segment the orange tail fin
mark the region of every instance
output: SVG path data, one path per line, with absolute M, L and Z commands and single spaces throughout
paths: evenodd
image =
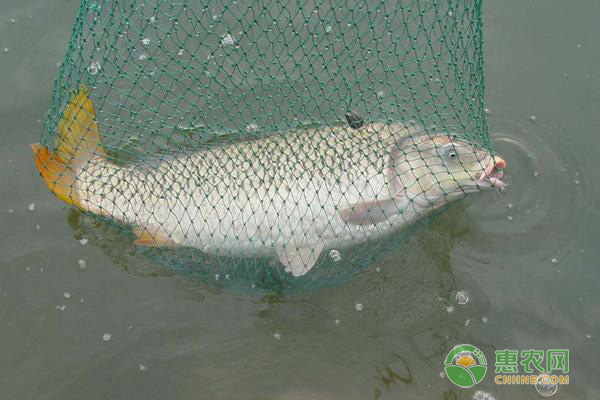
M 50 191 L 62 200 L 69 204 L 84 209 L 79 195 L 75 186 L 79 167 L 92 158 L 99 156 L 104 157 L 105 153 L 101 145 L 101 139 L 96 120 L 96 116 L 92 100 L 89 97 L 87 88 L 83 87 L 74 94 L 65 108 L 63 115 L 57 126 L 57 134 L 54 153 L 46 147 L 35 144 L 31 144 L 35 157 L 35 164 Z

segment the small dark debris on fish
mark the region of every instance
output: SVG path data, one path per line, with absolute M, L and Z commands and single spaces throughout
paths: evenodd
M 352 129 L 358 129 L 362 127 L 364 123 L 364 117 L 352 112 L 346 112 L 345 116 L 347 121 L 349 125 Z

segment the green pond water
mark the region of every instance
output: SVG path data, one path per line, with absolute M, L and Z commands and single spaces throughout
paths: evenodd
M 570 384 L 559 386 L 556 399 L 600 399 L 600 320 L 599 275 L 600 195 L 597 161 L 600 144 L 600 2 L 593 0 L 485 0 L 486 104 L 493 143 L 507 161 L 507 190 L 473 195 L 458 202 L 421 229 L 401 249 L 341 287 L 287 295 L 240 293 L 165 271 L 149 262 L 132 265 L 115 257 L 109 246 L 88 240 L 80 216 L 49 193 L 36 172 L 29 144 L 39 140 L 42 119 L 50 104 L 53 78 L 64 55 L 79 2 L 60 0 L 3 0 L 0 5 L 0 362 L 0 399 L 473 399 L 540 399 L 533 386 L 495 385 L 493 366 L 481 383 L 471 389 L 460 389 L 442 375 L 445 356 L 456 344 L 469 343 L 481 349 L 492 366 L 495 350 L 569 349 Z M 466 292 L 469 302 L 456 303 L 456 292 Z

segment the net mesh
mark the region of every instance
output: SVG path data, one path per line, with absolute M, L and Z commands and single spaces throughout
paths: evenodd
M 36 163 L 50 190 L 63 200 L 114 225 L 131 237 L 130 245 L 171 269 L 222 284 L 274 288 L 310 288 L 340 284 L 399 245 L 418 221 L 465 193 L 491 186 L 489 164 L 493 160 L 483 107 L 484 76 L 482 53 L 481 0 L 313 1 L 183 1 L 139 0 L 100 1 L 82 0 L 66 55 L 55 84 L 52 102 L 36 152 Z

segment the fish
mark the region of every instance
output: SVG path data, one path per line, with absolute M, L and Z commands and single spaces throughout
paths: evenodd
M 84 211 L 112 219 L 131 228 L 138 246 L 167 248 L 192 247 L 211 255 L 239 257 L 270 257 L 296 278 L 310 272 L 325 251 L 341 249 L 390 235 L 428 215 L 434 210 L 469 193 L 504 186 L 503 178 L 506 162 L 500 157 L 457 136 L 443 133 L 433 133 L 418 126 L 395 123 L 352 121 L 351 126 L 337 125 L 307 128 L 250 140 L 153 157 L 124 164 L 112 162 L 104 146 L 93 103 L 86 87 L 82 86 L 70 98 L 59 121 L 53 147 L 32 144 L 36 167 L 50 191 L 63 201 Z

